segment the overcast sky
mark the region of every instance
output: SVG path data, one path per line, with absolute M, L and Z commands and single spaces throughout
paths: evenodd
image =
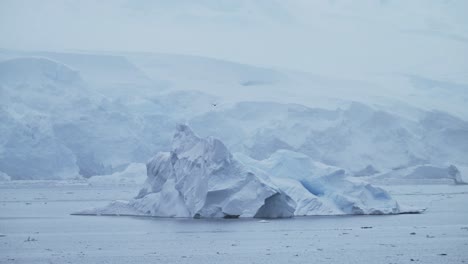
M 70 50 L 141 51 L 189 54 L 212 57 L 253 64 L 296 69 L 323 74 L 357 77 L 367 74 L 396 73 L 406 73 L 428 75 L 442 79 L 467 82 L 468 62 L 468 1 L 430 0 L 399 1 L 387 0 L 374 1 L 334 0 L 325 1 L 296 0 L 286 1 L 264 0 L 251 1 L 243 0 L 203 0 L 199 1 L 183 0 L 152 1 L 116 0 L 40 0 L 0 0 L 0 48 L 61 51 Z

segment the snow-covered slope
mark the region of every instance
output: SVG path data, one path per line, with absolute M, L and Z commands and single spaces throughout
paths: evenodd
M 231 104 L 242 101 L 270 101 L 284 103 L 296 103 L 311 107 L 334 109 L 352 101 L 368 104 L 377 105 L 381 108 L 402 114 L 407 114 L 417 108 L 427 111 L 442 111 L 468 121 L 468 111 L 463 106 L 468 99 L 467 94 L 468 84 L 462 80 L 454 80 L 410 72 L 390 73 L 374 75 L 359 78 L 323 75 L 277 68 L 262 67 L 205 57 L 185 55 L 156 53 L 102 52 L 30 52 L 6 50 L 0 50 L 0 60 L 12 58 L 36 56 L 46 57 L 64 63 L 79 72 L 84 80 L 92 85 L 95 90 L 111 98 L 122 97 L 135 97 L 152 98 L 164 91 L 195 90 L 215 96 L 217 105 Z M 438 100 L 442 96 L 445 100 Z
M 289 217 L 293 215 L 379 214 L 396 214 L 408 211 L 401 209 L 397 202 L 384 190 L 362 182 L 347 180 L 344 170 L 312 161 L 307 155 L 285 151 L 279 151 L 268 160 L 256 161 L 240 154 L 234 158 L 224 144 L 217 139 L 210 137 L 203 139 L 199 137 L 186 125 L 178 125 L 175 133 L 171 152 L 159 152 L 147 165 L 147 178 L 145 186 L 133 201 L 116 201 L 105 207 L 85 210 L 77 214 L 105 214 L 118 215 L 122 214 L 173 217 Z
M 158 79 L 154 80 L 150 78 L 141 70 L 133 64 L 124 56 L 86 53 L 77 53 L 29 51 L 20 51 L 0 50 L 0 60 L 6 60 L 36 57 L 47 58 L 61 63 L 74 70 L 88 85 L 92 86 L 95 92 L 102 93 L 109 97 L 120 97 L 132 94 L 141 96 L 156 93 L 164 89 L 165 84 Z M 10 68 L 10 74 L 17 69 Z
M 0 50 L 0 76 L 0 107 L 2 122 L 0 128 L 5 136 L 0 139 L 0 158 L 5 166 L 0 168 L 13 178 L 54 178 L 80 174 L 86 176 L 114 173 L 133 162 L 143 162 L 158 151 L 169 149 L 173 126 L 178 122 L 188 122 L 203 136 L 213 135 L 224 141 L 229 148 L 260 160 L 267 158 L 278 150 L 285 149 L 303 153 L 322 163 L 340 167 L 358 174 L 370 166 L 376 171 L 385 172 L 392 169 L 426 164 L 468 166 L 466 156 L 468 152 L 468 122 L 462 116 L 466 87 L 413 75 L 400 75 L 405 81 L 395 91 L 387 90 L 372 82 L 344 80 L 310 74 L 258 67 L 225 61 L 193 56 L 161 54 L 123 53 L 90 54 L 85 53 L 20 52 Z M 451 106 L 438 105 L 428 110 L 418 103 L 425 95 L 434 103 L 443 103 Z M 20 57 L 25 55 L 50 56 L 54 59 L 40 57 Z M 418 98 L 411 101 L 408 93 Z
M 10 181 L 11 179 L 11 177 L 5 173 L 0 171 L 0 181 Z
M 244 101 L 270 101 L 282 103 L 296 103 L 310 107 L 332 109 L 339 107 L 350 101 L 376 105 L 382 108 L 405 115 L 413 107 L 430 111 L 435 110 L 446 112 L 461 118 L 468 120 L 468 110 L 462 107 L 468 99 L 468 84 L 461 81 L 453 81 L 420 74 L 383 74 L 369 76 L 362 78 L 335 76 L 331 76 L 274 68 L 261 67 L 204 57 L 172 54 L 144 53 L 110 53 L 116 55 L 127 56 L 129 60 L 140 68 L 153 79 L 164 80 L 168 88 L 178 90 L 194 89 L 217 96 L 219 103 L 226 104 Z M 439 100 L 441 95 L 445 100 Z
M 54 128 L 52 122 L 53 117 L 48 114 L 52 111 L 61 112 L 69 112 L 89 100 L 81 95 L 82 80 L 77 73 L 64 65 L 44 58 L 24 58 L 0 62 L 0 129 L 1 133 L 0 150 L 0 169 L 15 179 L 32 178 L 53 178 L 72 177 L 76 175 L 77 169 L 75 162 L 76 158 L 70 150 L 55 137 Z
M 373 182 L 380 183 L 413 184 L 436 183 L 443 183 L 466 184 L 463 179 L 460 171 L 457 167 L 453 165 L 445 166 L 437 166 L 429 164 L 419 165 L 406 168 L 402 168 L 393 170 L 387 172 L 376 174 L 366 178 L 368 180 Z
M 429 163 L 440 165 L 447 163 L 466 164 L 466 153 L 468 153 L 468 122 L 446 113 L 414 109 L 407 115 L 402 115 L 373 106 L 354 102 L 337 109 L 330 110 L 319 108 L 311 108 L 299 105 L 268 102 L 244 102 L 223 110 L 214 111 L 193 119 L 190 124 L 202 135 L 215 135 L 236 151 L 244 153 L 256 159 L 265 159 L 279 149 L 287 149 L 306 154 L 315 160 L 328 164 L 344 168 L 350 171 L 357 172 L 371 165 L 377 170 L 383 171 L 391 169 Z
M 105 186 L 112 185 L 110 186 L 123 185 L 133 185 L 140 186 L 145 182 L 146 178 L 146 167 L 144 163 L 132 163 L 126 167 L 123 171 L 118 171 L 108 175 L 97 175 L 90 177 L 87 181 L 90 185 L 99 186 Z
M 135 161 L 143 161 L 154 152 L 151 145 L 141 143 L 169 119 L 150 115 L 147 119 L 159 121 L 152 123 L 129 111 L 125 106 L 94 91 L 81 77 L 77 71 L 59 62 L 39 57 L 26 57 L 0 61 L 0 130 L 2 134 L 0 141 L 0 169 L 15 179 L 67 178 L 79 175 L 87 177 L 98 174 L 107 174 L 120 167 Z
M 78 72 L 62 64 L 43 57 L 24 57 L 15 59 L 8 60 L 0 64 L 0 79 L 3 84 L 10 85 L 29 84 L 42 83 L 53 84 L 54 82 L 66 84 L 76 84 L 82 81 Z

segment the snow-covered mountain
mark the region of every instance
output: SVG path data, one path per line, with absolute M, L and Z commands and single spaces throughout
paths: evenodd
M 420 110 L 414 112 L 413 116 L 403 116 L 365 104 L 353 102 L 346 106 L 333 110 L 306 107 L 298 105 L 260 102 L 244 102 L 226 110 L 208 113 L 192 120 L 191 124 L 203 135 L 213 135 L 220 138 L 236 151 L 241 151 L 256 159 L 266 159 L 278 150 L 286 149 L 304 153 L 318 161 L 331 165 L 342 167 L 356 172 L 370 165 L 381 171 L 427 163 L 442 165 L 448 163 L 465 164 L 468 147 L 468 122 L 442 112 L 434 111 L 429 112 Z M 214 120 L 217 126 L 211 125 Z
M 159 90 L 164 89 L 164 83 L 159 83 L 149 77 L 140 69 L 123 56 L 102 54 L 86 53 L 54 52 L 26 51 L 0 50 L 0 60 L 7 60 L 28 57 L 34 57 L 47 58 L 65 65 L 77 72 L 84 81 L 97 93 L 102 93 L 109 97 L 125 96 L 131 93 L 141 96 Z
M 109 174 L 125 169 L 128 164 L 145 161 L 159 151 L 169 151 L 173 126 L 178 122 L 187 122 L 197 130 L 201 136 L 215 136 L 236 152 L 241 152 L 257 160 L 267 159 L 276 152 L 283 149 L 305 154 L 317 162 L 340 167 L 358 175 L 367 168 L 384 173 L 390 170 L 422 165 L 467 167 L 468 139 L 468 124 L 463 105 L 467 93 L 464 85 L 453 85 L 413 76 L 400 76 L 407 83 L 394 91 L 384 89 L 376 83 L 330 78 L 302 72 L 265 68 L 194 56 L 135 53 L 73 53 L 27 52 L 0 50 L 0 71 L 1 113 L 0 170 L 15 179 L 55 178 Z M 413 93 L 418 97 L 414 101 L 406 95 Z M 450 95 L 443 100 L 435 94 Z
M 125 106 L 111 100 L 90 88 L 79 72 L 59 62 L 39 57 L 23 57 L 0 62 L 1 120 L 0 125 L 2 133 L 0 149 L 0 170 L 16 179 L 59 178 L 81 175 L 87 177 L 98 174 L 105 174 L 132 161 L 144 161 L 152 152 L 150 146 L 142 143 L 145 138 L 143 131 L 149 126 L 154 128 L 162 124 L 151 125 L 125 110 Z
M 381 173 L 374 173 L 365 178 L 367 181 L 379 183 L 413 184 L 436 183 L 445 183 L 466 184 L 465 180 L 462 177 L 462 173 L 455 165 L 443 166 L 436 166 L 428 164 L 420 165 L 388 171 Z

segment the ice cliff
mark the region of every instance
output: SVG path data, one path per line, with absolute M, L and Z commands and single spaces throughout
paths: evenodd
M 221 141 L 212 137 L 200 138 L 186 125 L 177 125 L 170 152 L 160 152 L 147 163 L 147 178 L 144 186 L 135 199 L 128 201 L 116 201 L 103 208 L 98 208 L 82 211 L 77 214 L 138 215 L 169 217 L 223 217 L 227 218 L 240 217 L 254 217 L 269 218 L 290 217 L 294 215 L 378 214 L 397 214 L 402 212 L 397 202 L 384 190 L 365 183 L 349 180 L 344 170 L 313 161 L 306 155 L 289 151 L 278 151 L 267 160 L 257 161 L 242 155 L 233 156 Z
M 102 95 L 82 77 L 80 72 L 58 61 L 40 57 L 25 57 L 0 61 L 0 170 L 9 175 L 12 180 L 43 179 L 63 179 L 74 178 L 80 175 L 87 178 L 96 175 L 106 175 L 120 171 L 129 164 L 135 162 L 143 162 L 155 152 L 149 150 L 156 148 L 146 142 L 169 142 L 172 130 L 163 128 L 169 117 L 150 116 L 146 122 L 144 117 L 134 113 L 121 104 Z M 159 135 L 158 139 L 149 140 L 156 130 Z

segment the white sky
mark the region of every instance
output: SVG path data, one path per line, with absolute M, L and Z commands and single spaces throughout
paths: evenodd
M 202 0 L 198 1 L 182 0 L 93 0 L 29 0 L 0 0 L 0 48 L 31 50 L 94 50 L 117 51 L 144 51 L 201 55 L 252 64 L 297 69 L 322 74 L 356 78 L 360 76 L 401 73 L 424 75 L 436 78 L 468 83 L 468 1 L 462 0 L 374 0 L 355 1 L 351 0 L 292 0 L 288 1 L 272 0 Z

